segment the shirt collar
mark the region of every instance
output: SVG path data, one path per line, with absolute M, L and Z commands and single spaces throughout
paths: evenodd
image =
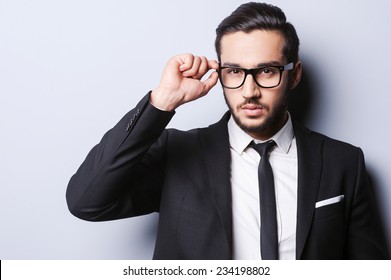
M 228 129 L 230 145 L 232 149 L 241 154 L 242 154 L 249 144 L 253 141 L 256 143 L 260 143 L 265 142 L 270 140 L 274 140 L 279 148 L 285 153 L 288 153 L 291 146 L 294 135 L 293 127 L 291 117 L 288 112 L 288 119 L 284 126 L 274 135 L 269 139 L 265 141 L 256 140 L 249 135 L 245 132 L 237 125 L 232 116 L 232 114 L 228 122 Z

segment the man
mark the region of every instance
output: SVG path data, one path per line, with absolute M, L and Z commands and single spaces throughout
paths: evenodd
M 102 139 L 91 151 L 75 175 L 71 178 L 67 191 L 67 200 L 70 211 L 79 218 L 91 221 L 100 221 L 124 218 L 155 212 L 160 212 L 154 259 L 379 259 L 388 258 L 366 174 L 363 155 L 360 149 L 305 129 L 294 122 L 287 110 L 287 93 L 299 83 L 302 71 L 301 63 L 298 58 L 299 40 L 293 26 L 287 22 L 284 13 L 277 7 L 259 3 L 248 3 L 241 6 L 222 22 L 217 29 L 216 49 L 219 62 L 190 54 L 176 56 L 169 60 L 163 72 L 160 84 L 152 91 L 112 129 Z M 219 122 L 208 127 L 185 132 L 166 128 L 177 107 L 206 95 L 216 84 L 220 78 L 229 111 Z M 209 70 L 215 70 L 205 80 L 201 80 Z

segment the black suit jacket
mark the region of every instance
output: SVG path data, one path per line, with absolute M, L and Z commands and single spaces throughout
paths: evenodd
M 154 259 L 230 259 L 232 255 L 232 223 L 229 138 L 227 129 L 228 113 L 219 122 L 208 127 L 185 132 L 165 128 L 174 114 L 162 111 L 150 106 L 148 95 L 114 127 L 104 135 L 100 143 L 94 147 L 69 183 L 66 196 L 70 211 L 79 218 L 91 221 L 100 221 L 124 218 L 156 212 L 160 213 L 157 237 L 154 254 Z M 298 154 L 298 188 L 296 259 L 379 259 L 388 258 L 366 174 L 363 155 L 360 149 L 308 130 L 294 123 Z M 316 208 L 316 202 L 341 195 L 345 196 L 340 202 Z

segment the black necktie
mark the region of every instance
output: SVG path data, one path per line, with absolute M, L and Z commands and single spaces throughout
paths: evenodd
M 277 260 L 278 258 L 277 222 L 276 215 L 276 205 L 273 172 L 268 158 L 268 154 L 271 148 L 276 145 L 274 141 L 270 141 L 258 144 L 252 143 L 251 146 L 253 148 L 260 154 L 261 158 L 258 168 L 259 191 L 260 195 L 261 231 L 261 255 L 263 260 Z

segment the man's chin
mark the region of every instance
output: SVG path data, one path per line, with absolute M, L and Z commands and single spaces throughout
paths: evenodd
M 267 131 L 269 126 L 268 126 L 266 121 L 262 118 L 263 119 L 257 118 L 245 118 L 245 119 L 234 116 L 234 119 L 238 126 L 244 131 L 248 133 L 262 133 Z

